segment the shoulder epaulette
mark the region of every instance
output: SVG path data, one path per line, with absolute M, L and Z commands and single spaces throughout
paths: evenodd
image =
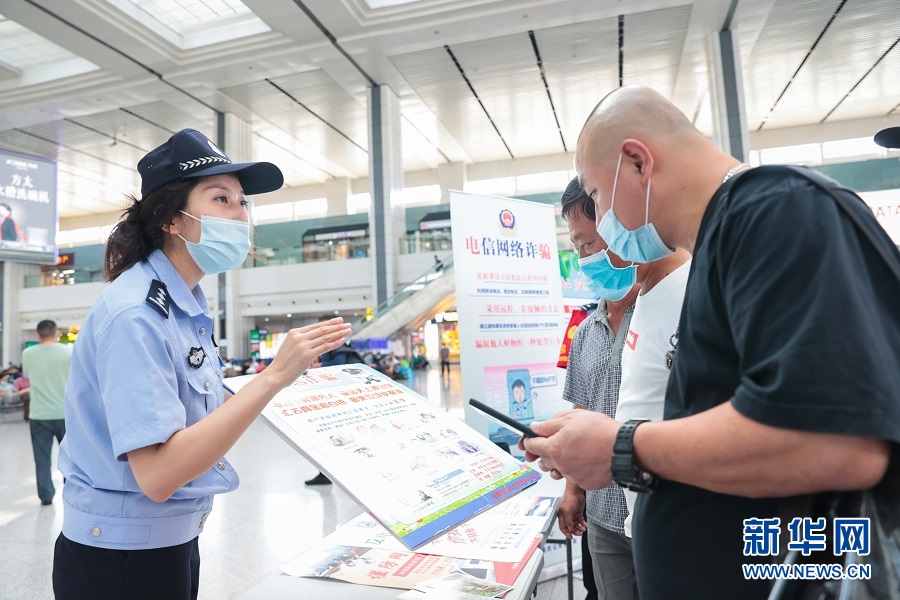
M 169 316 L 170 297 L 165 284 L 158 280 L 154 279 L 151 283 L 146 300 L 160 315 L 167 319 Z

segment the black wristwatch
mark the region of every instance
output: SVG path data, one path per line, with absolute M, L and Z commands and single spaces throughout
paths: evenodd
M 650 493 L 657 487 L 658 481 L 654 475 L 639 468 L 635 462 L 633 444 L 634 433 L 638 426 L 649 419 L 635 419 L 628 421 L 619 428 L 614 445 L 611 468 L 613 481 L 617 484 L 632 491 L 644 493 Z

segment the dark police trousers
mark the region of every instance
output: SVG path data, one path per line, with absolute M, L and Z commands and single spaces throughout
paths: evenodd
M 198 595 L 200 558 L 197 538 L 180 545 L 158 549 L 124 550 L 101 548 L 80 544 L 69 540 L 60 533 L 55 546 L 53 573 L 53 587 L 56 600 L 196 600 Z

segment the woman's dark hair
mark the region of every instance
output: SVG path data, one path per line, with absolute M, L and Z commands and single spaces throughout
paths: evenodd
M 111 282 L 132 266 L 146 259 L 156 250 L 162 248 L 166 235 L 162 227 L 167 224 L 186 206 L 189 194 L 204 178 L 181 179 L 168 183 L 139 200 L 133 196 L 127 196 L 131 201 L 131 205 L 123 212 L 123 218 L 113 230 L 107 242 L 104 261 L 106 279 Z

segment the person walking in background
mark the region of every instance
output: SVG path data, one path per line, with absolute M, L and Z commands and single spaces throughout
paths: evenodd
M 450 352 L 449 348 L 445 344 L 441 346 L 440 353 L 441 373 L 442 377 L 446 368 L 448 378 L 450 373 L 450 364 L 449 360 Z
M 31 381 L 29 411 L 27 415 L 30 420 L 30 428 L 35 467 L 37 490 L 42 505 L 50 505 L 55 494 L 55 488 L 52 482 L 51 471 L 51 453 L 54 436 L 60 444 L 66 433 L 64 417 L 64 395 L 69 373 L 72 351 L 72 346 L 59 344 L 59 332 L 56 322 L 49 320 L 42 320 L 36 328 L 40 343 L 24 350 L 22 356 L 22 371 Z

